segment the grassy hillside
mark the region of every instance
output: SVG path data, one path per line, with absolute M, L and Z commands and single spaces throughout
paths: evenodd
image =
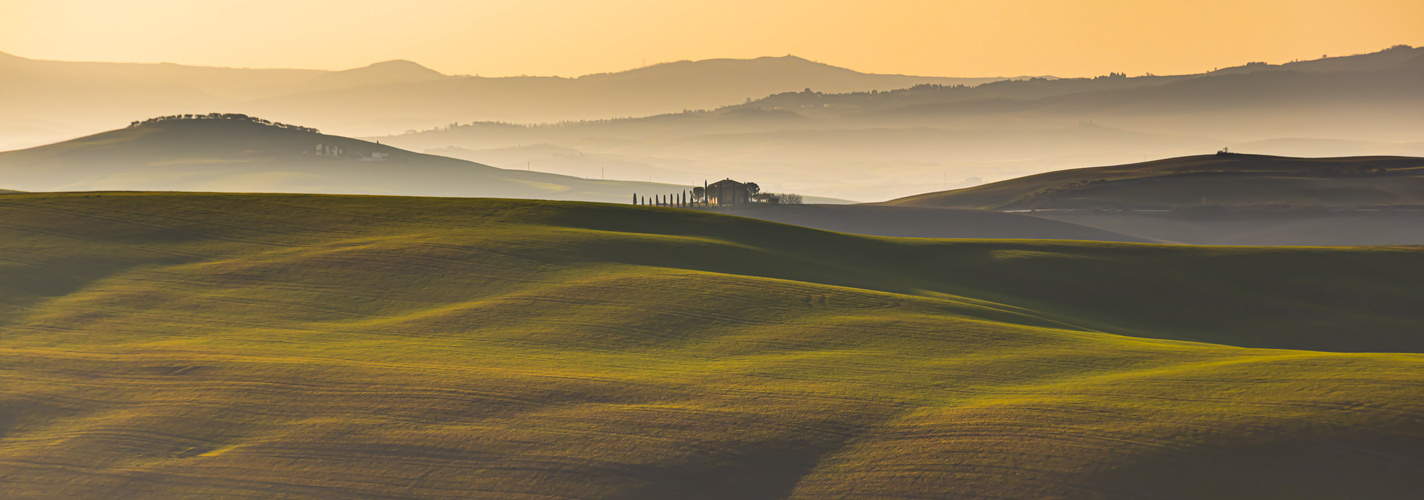
M 957 190 L 924 194 L 886 202 L 892 205 L 992 209 L 1178 209 L 1203 206 L 1238 206 L 1275 205 L 1317 207 L 1368 207 L 1424 204 L 1424 158 L 1392 157 L 1298 158 L 1236 154 L 1218 154 L 1167 159 L 1136 164 L 1057 171 Z
M 863 235 L 926 238 L 992 238 L 1049 239 L 1130 242 L 1153 242 L 1151 240 L 1087 226 L 1024 215 L 982 210 L 974 210 L 864 205 L 783 205 L 750 204 L 734 207 L 717 207 L 712 210 L 722 213 L 824 230 Z
M 153 122 L 46 146 L 0 153 L 0 184 L 28 191 L 141 190 L 186 191 L 241 191 L 448 196 L 486 196 L 614 202 L 630 202 L 634 192 L 647 195 L 679 192 L 690 187 L 636 182 L 594 180 L 536 172 L 506 170 L 452 158 L 415 153 L 371 142 L 239 120 L 188 119 Z
M 1424 356 L 1257 349 L 1129 337 L 1113 333 L 1221 340 L 1241 345 L 1419 352 L 1424 252 L 1417 248 L 1286 249 L 1183 247 L 1106 243 L 912 240 L 853 236 L 682 210 L 556 202 L 281 195 L 127 194 L 16 194 L 0 198 L 0 414 L 0 469 L 9 497 L 520 498 L 1141 498 L 1410 498 L 1424 487 Z

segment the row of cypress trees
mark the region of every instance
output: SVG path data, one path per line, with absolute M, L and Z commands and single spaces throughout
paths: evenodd
M 664 195 L 653 195 L 650 201 L 648 196 L 640 197 L 637 193 L 633 194 L 633 205 L 651 206 L 674 207 L 686 208 L 696 206 L 706 206 L 707 201 L 704 197 L 690 196 L 688 191 L 685 190 L 679 193 Z

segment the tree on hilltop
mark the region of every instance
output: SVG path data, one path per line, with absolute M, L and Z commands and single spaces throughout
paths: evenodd
M 141 121 L 132 121 L 128 127 L 134 127 L 172 121 L 195 121 L 208 120 L 241 121 L 248 122 L 260 125 L 311 133 L 320 133 L 319 129 L 275 122 L 244 114 L 230 113 L 210 113 L 205 115 L 201 114 L 180 114 L 156 117 Z

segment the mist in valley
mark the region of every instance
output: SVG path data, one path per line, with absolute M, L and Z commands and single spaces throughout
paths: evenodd
M 672 196 L 721 178 L 756 182 L 765 193 L 799 193 L 810 203 L 872 203 L 978 186 L 1058 170 L 1137 163 L 1224 151 L 1289 157 L 1424 156 L 1424 49 L 1400 45 L 1372 53 L 1272 64 L 1262 62 L 1186 75 L 1106 75 L 1090 78 L 1023 77 L 955 78 L 867 74 L 791 56 L 675 62 L 575 78 L 453 76 L 402 60 L 343 71 L 212 68 L 162 64 L 68 63 L 0 55 L 0 127 L 8 147 L 40 144 L 113 129 L 117 132 L 0 155 L 1 188 L 37 191 L 68 190 L 243 191 L 530 198 L 625 203 L 637 196 Z M 1354 225 L 1381 229 L 1321 240 L 1311 235 L 1353 223 L 1337 218 L 1323 226 L 1267 219 L 1256 223 L 1175 223 L 1055 214 L 1055 222 L 1079 224 L 1076 229 L 1049 231 L 1070 238 L 1240 244 L 1413 243 L 1415 222 L 1397 218 Z M 743 209 L 748 216 L 863 234 L 948 237 L 999 234 L 1046 237 L 1041 223 L 1018 218 L 1007 233 L 984 233 L 968 215 L 877 210 L 864 212 L 802 210 L 798 215 Z M 235 128 L 182 120 L 124 130 L 134 120 L 154 116 L 202 116 L 224 106 L 255 120 Z M 320 129 L 321 133 L 259 130 L 249 125 L 269 120 Z M 355 155 L 322 156 L 313 148 L 340 143 Z M 390 156 L 370 159 L 368 149 Z
M 1191 75 L 1166 76 L 1113 74 L 1095 78 L 949 78 L 867 74 L 792 57 L 678 62 L 576 78 L 450 76 L 402 60 L 345 71 L 209 68 L 162 64 L 77 63 L 33 60 L 1 54 L 0 128 L 6 149 L 36 145 L 121 127 L 132 120 L 175 113 L 203 113 L 224 109 L 317 128 L 331 135 L 360 137 L 412 151 L 453 157 L 506 169 L 540 171 L 582 178 L 649 182 L 690 186 L 723 178 L 754 180 L 768 190 L 871 203 L 932 191 L 960 188 L 1052 170 L 1128 163 L 1228 149 L 1285 156 L 1424 155 L 1424 50 L 1400 46 L 1376 53 L 1278 64 L 1256 63 Z
M 578 176 L 596 176 L 693 184 L 710 177 L 750 178 L 773 190 L 795 191 L 866 202 L 962 187 L 1060 169 L 1119 164 L 1213 152 L 1221 149 L 1283 156 L 1424 155 L 1424 89 L 1424 50 L 1400 46 L 1376 53 L 1273 65 L 1260 63 L 1194 75 L 1129 77 L 1120 73 L 1092 79 L 1028 79 L 967 86 L 927 84 L 888 92 L 831 93 L 805 89 L 720 108 L 637 118 L 550 124 L 517 124 L 482 121 L 461 122 L 410 133 L 382 136 L 381 140 L 412 150 L 447 155 L 507 168 L 530 168 Z

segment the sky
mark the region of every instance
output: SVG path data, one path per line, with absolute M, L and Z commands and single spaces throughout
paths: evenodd
M 1424 45 L 1424 0 L 1175 0 L 715 0 L 0 0 L 0 52 L 38 59 L 129 62 L 166 62 L 211 66 L 345 69 L 391 59 L 408 59 L 448 74 L 573 76 L 625 70 L 666 61 L 793 55 L 865 72 L 968 77 L 1038 75 L 1073 77 L 1122 72 L 1130 75 L 1193 73 L 1255 61 L 1278 62 L 1377 51 L 1397 44 Z

